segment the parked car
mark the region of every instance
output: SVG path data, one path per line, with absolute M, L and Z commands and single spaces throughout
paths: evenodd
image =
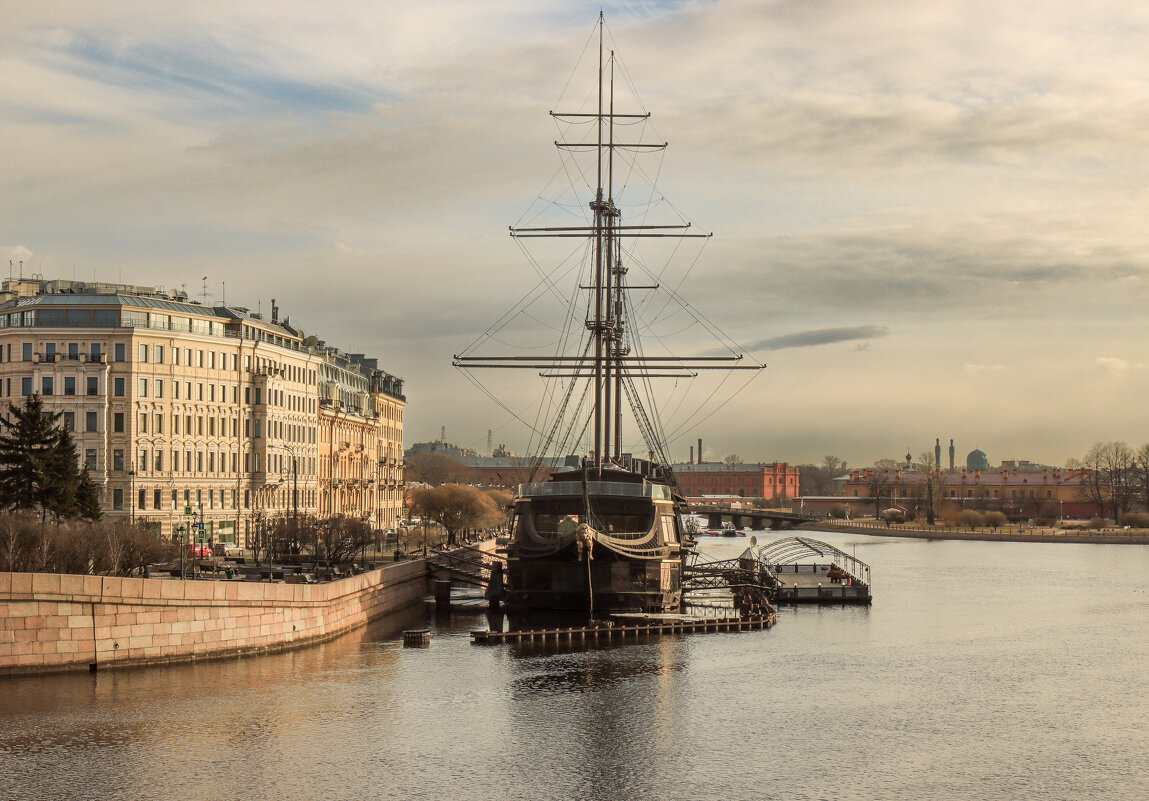
M 243 549 L 238 546 L 237 544 L 228 542 L 229 543 L 220 543 L 216 544 L 215 549 L 216 554 L 222 554 L 223 556 L 228 558 L 242 556 L 243 554 Z
M 213 549 L 205 543 L 193 543 L 188 545 L 188 555 L 197 558 L 205 558 L 214 556 Z

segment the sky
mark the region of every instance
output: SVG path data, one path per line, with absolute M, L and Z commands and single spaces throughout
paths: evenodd
M 677 430 L 670 450 L 680 460 L 701 436 L 707 459 L 814 462 L 831 453 L 857 466 L 955 441 L 960 460 L 977 446 L 991 458 L 1062 464 L 1100 440 L 1149 441 L 1144 412 L 1149 391 L 1149 227 L 1142 221 L 1149 188 L 1149 5 L 1125 2 L 725 0 L 670 2 L 639 1 L 603 5 L 610 37 L 668 149 L 659 165 L 659 189 L 701 229 L 713 233 L 679 288 L 684 297 L 768 368 L 715 413 Z M 536 200 L 559 165 L 550 117 L 594 28 L 600 5 L 574 1 L 284 2 L 7 1 L 0 12 L 0 260 L 26 275 L 179 287 L 206 299 L 268 310 L 273 297 L 292 323 L 338 347 L 377 356 L 383 368 L 407 381 L 406 442 L 446 439 L 483 452 L 488 439 L 525 449 L 529 433 L 506 409 L 523 416 L 536 395 L 511 381 L 512 397 L 497 405 L 450 365 L 538 276 L 506 231 Z

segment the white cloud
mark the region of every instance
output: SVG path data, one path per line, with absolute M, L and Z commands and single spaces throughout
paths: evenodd
M 858 463 L 904 450 L 908 434 L 929 444 L 946 429 L 1018 458 L 1054 461 L 1096 439 L 1138 439 L 1142 381 L 1109 382 L 1112 374 L 1139 375 L 1144 354 L 1095 358 L 1114 342 L 1145 342 L 1149 234 L 1141 221 L 1147 168 L 1149 6 L 1105 1 L 1078 6 L 977 1 L 830 3 L 717 0 L 709 2 L 607 4 L 607 21 L 626 70 L 619 82 L 637 85 L 659 137 L 670 141 L 659 182 L 675 205 L 716 235 L 681 290 L 738 341 L 784 343 L 791 332 L 883 332 L 877 347 L 856 336 L 850 346 L 771 350 L 771 367 L 744 400 L 687 435 L 749 458 L 812 459 L 836 451 Z M 0 254 L 47 273 L 170 285 L 227 280 L 229 298 L 252 306 L 275 291 L 285 312 L 330 341 L 371 351 L 409 380 L 409 439 L 432 436 L 442 424 L 480 438 L 502 415 L 449 370 L 449 362 L 535 278 L 505 233 L 557 169 L 548 117 L 593 26 L 595 12 L 561 3 L 357 2 L 149 4 L 136 0 L 95 3 L 14 3 L 5 9 L 5 47 L 0 52 Z M 843 386 L 866 401 L 865 426 L 827 424 L 840 408 Z M 1108 393 L 1107 431 L 1081 411 L 1102 388 Z M 573 78 L 565 99 L 580 102 L 586 86 Z M 1065 363 L 1100 367 L 1067 377 Z

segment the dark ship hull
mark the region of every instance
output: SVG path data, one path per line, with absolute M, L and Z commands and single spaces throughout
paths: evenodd
M 677 505 L 667 484 L 642 474 L 616 469 L 603 470 L 601 480 L 584 480 L 581 472 L 555 474 L 549 481 L 520 486 L 514 505 L 504 600 L 509 612 L 582 611 L 597 613 L 628 611 L 668 612 L 682 609 L 681 579 L 684 555 Z

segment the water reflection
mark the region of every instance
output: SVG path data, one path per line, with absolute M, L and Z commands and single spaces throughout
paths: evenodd
M 875 606 L 783 608 L 772 630 L 659 638 L 598 647 L 472 646 L 468 632 L 489 622 L 479 613 L 437 618 L 423 609 L 312 649 L 240 660 L 104 673 L 10 679 L 0 683 L 0 781 L 11 798 L 283 799 L 288 798 L 614 799 L 628 795 L 667 799 L 774 797 L 979 799 L 984 797 L 1141 799 L 1149 796 L 1149 782 L 1140 770 L 1143 722 L 1149 710 L 1142 688 L 1149 647 L 1149 548 L 867 539 L 818 534 L 874 566 Z M 429 648 L 403 648 L 396 633 L 418 625 L 434 628 Z

